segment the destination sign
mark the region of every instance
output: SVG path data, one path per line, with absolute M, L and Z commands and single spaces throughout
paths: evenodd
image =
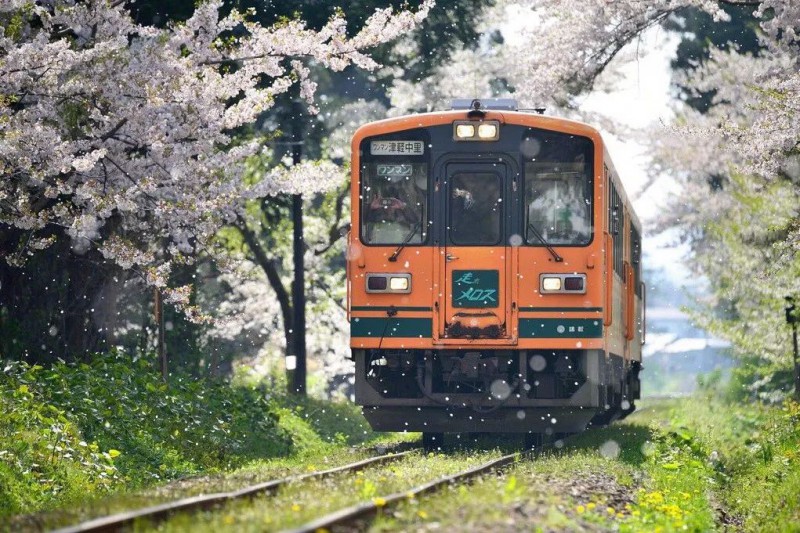
M 424 143 L 421 141 L 410 141 L 398 140 L 396 141 L 372 141 L 370 151 L 372 155 L 423 155 L 424 151 Z

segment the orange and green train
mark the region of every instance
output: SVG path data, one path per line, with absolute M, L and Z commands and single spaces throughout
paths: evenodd
M 422 431 L 428 444 L 447 432 L 525 432 L 534 443 L 544 435 L 574 433 L 631 413 L 640 394 L 641 347 L 644 342 L 644 285 L 641 280 L 641 227 L 622 186 L 599 131 L 586 124 L 518 110 L 513 100 L 456 101 L 451 111 L 412 115 L 366 124 L 358 129 L 352 141 L 352 226 L 347 249 L 348 299 L 352 354 L 356 368 L 355 397 L 373 428 L 388 431 Z

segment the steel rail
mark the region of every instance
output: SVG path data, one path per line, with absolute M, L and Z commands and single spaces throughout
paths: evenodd
M 359 519 L 378 514 L 379 510 L 424 493 L 433 492 L 447 485 L 460 481 L 471 479 L 487 472 L 499 469 L 517 460 L 524 455 L 518 451 L 464 471 L 432 481 L 408 490 L 381 497 L 374 498 L 370 501 L 366 501 L 334 512 L 307 523 L 297 528 L 286 530 L 282 533 L 310 533 L 322 530 L 329 531 L 336 526 L 345 526 Z
M 301 481 L 313 478 L 319 478 L 343 472 L 362 470 L 371 465 L 384 463 L 399 460 L 412 452 L 410 451 L 392 453 L 366 459 L 346 465 L 322 471 L 308 473 L 264 482 L 242 488 L 234 491 L 217 493 L 186 498 L 157 505 L 119 513 L 93 519 L 68 527 L 57 529 L 52 533 L 69 533 L 118 531 L 139 519 L 146 519 L 154 521 L 162 520 L 175 513 L 183 511 L 204 510 L 219 504 L 274 491 L 285 484 Z

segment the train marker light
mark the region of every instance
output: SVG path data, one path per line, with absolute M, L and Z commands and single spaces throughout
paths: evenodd
M 576 276 L 564 277 L 564 289 L 568 291 L 584 291 L 584 278 Z
M 472 138 L 475 134 L 475 129 L 474 125 L 470 124 L 456 124 L 456 137 L 460 139 Z
M 367 276 L 367 287 L 368 291 L 385 291 L 387 287 L 387 278 L 384 276 Z
M 562 287 L 562 281 L 560 277 L 542 277 L 542 291 L 560 291 Z

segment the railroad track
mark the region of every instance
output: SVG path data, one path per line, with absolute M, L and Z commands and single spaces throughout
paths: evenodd
M 391 507 L 409 498 L 438 490 L 453 483 L 468 481 L 488 472 L 496 471 L 518 460 L 523 454 L 515 452 L 452 475 L 447 476 L 431 481 L 408 490 L 372 499 L 332 513 L 307 523 L 297 528 L 287 530 L 283 533 L 309 533 L 319 531 L 330 531 L 338 528 L 350 530 L 355 529 L 360 521 L 373 517 L 386 508 Z
M 154 523 L 165 519 L 178 512 L 205 510 L 218 505 L 267 493 L 271 493 L 288 484 L 311 479 L 324 477 L 345 472 L 357 472 L 368 467 L 395 461 L 405 457 L 413 452 L 406 451 L 378 456 L 327 470 L 286 477 L 281 479 L 272 480 L 249 486 L 234 491 L 217 493 L 181 499 L 171 502 L 93 519 L 71 526 L 55 530 L 54 533 L 101 532 L 119 531 L 130 526 L 137 520 L 147 520 Z
M 167 503 L 97 518 L 54 531 L 58 533 L 113 531 L 129 530 L 137 520 L 154 525 L 159 522 L 169 519 L 179 513 L 204 511 L 255 496 L 274 493 L 279 489 L 289 484 L 343 473 L 354 472 L 405 458 L 413 451 L 404 451 L 375 457 L 323 471 L 308 473 L 260 483 L 229 492 L 224 492 L 187 498 Z M 285 533 L 313 532 L 321 530 L 362 529 L 364 523 L 385 510 L 411 498 L 438 490 L 449 485 L 468 482 L 481 475 L 501 469 L 527 455 L 525 452 L 515 452 L 483 463 L 454 474 L 443 476 L 412 488 L 383 496 L 368 499 L 312 520 L 303 525 L 288 529 Z

